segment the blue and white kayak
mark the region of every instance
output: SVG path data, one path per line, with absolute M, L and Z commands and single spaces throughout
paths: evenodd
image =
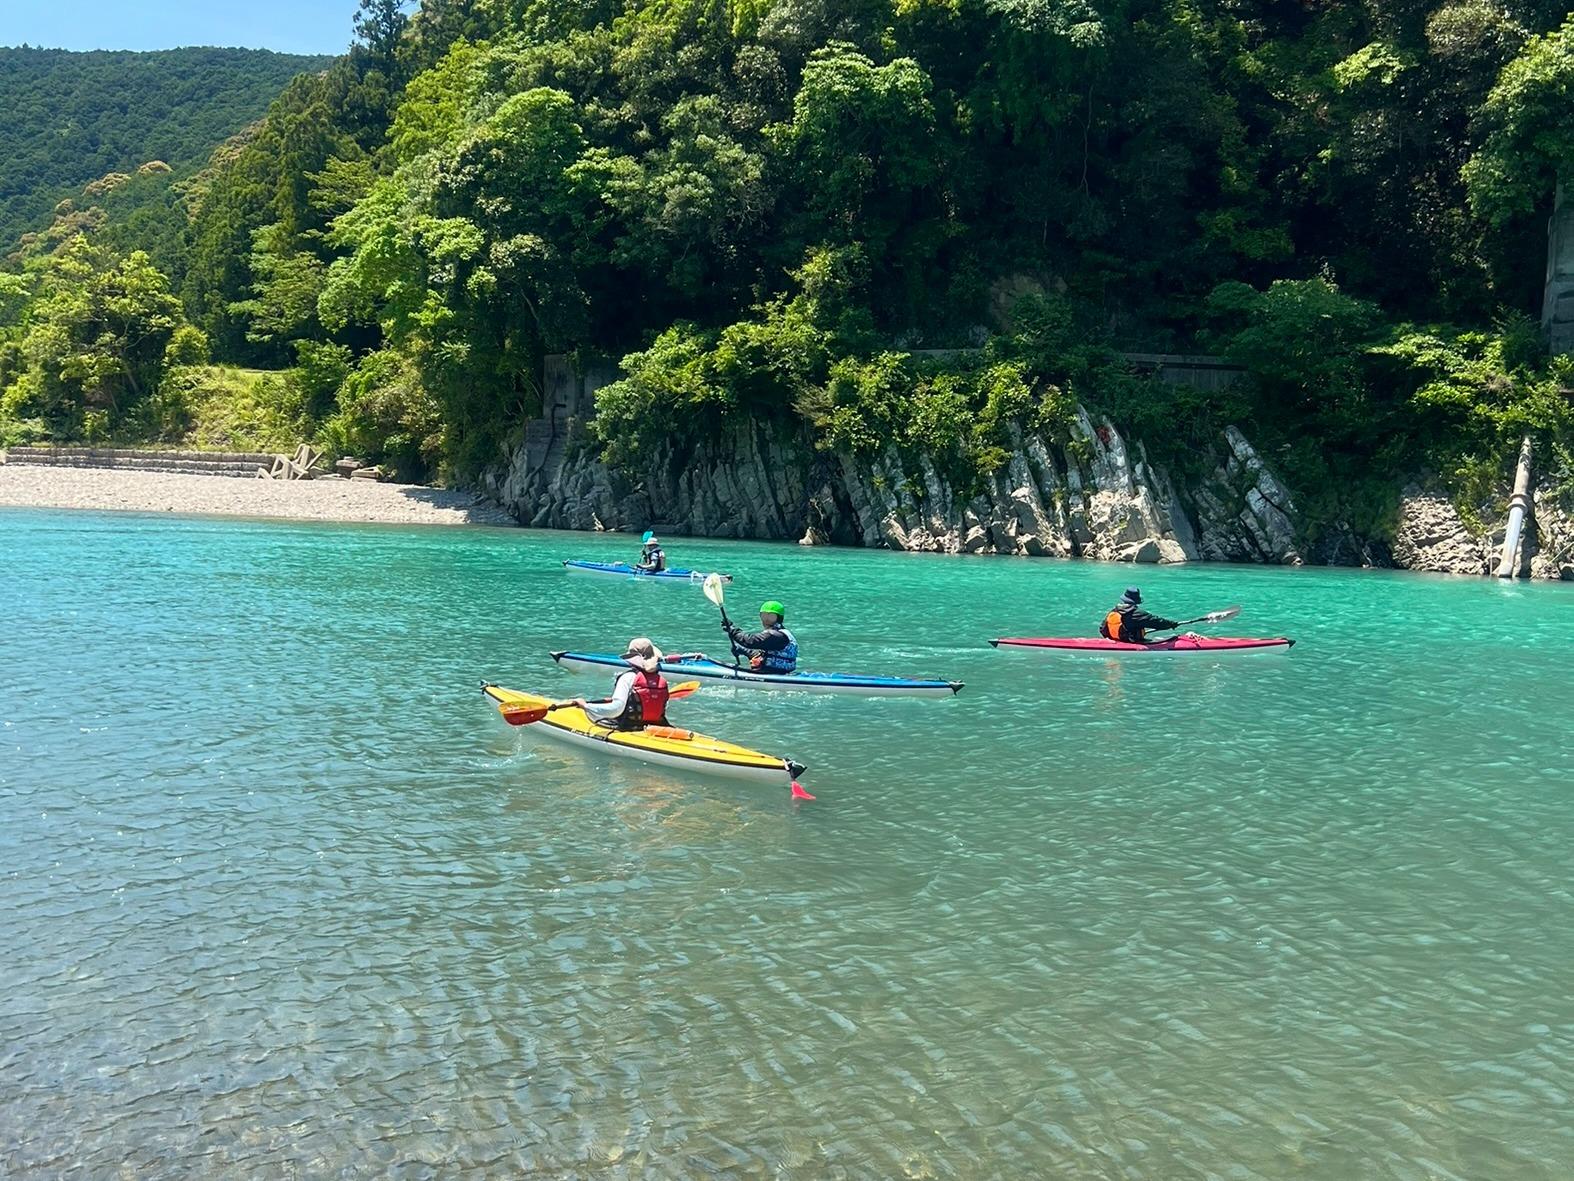
M 621 562 L 605 563 L 577 560 L 565 560 L 562 565 L 569 573 L 584 573 L 645 580 L 670 581 L 699 584 L 706 578 L 707 572 L 673 568 L 658 572 L 641 571 L 629 564 Z M 722 574 L 722 582 L 731 582 L 731 575 Z
M 837 673 L 798 672 L 790 674 L 762 673 L 709 659 L 665 659 L 659 668 L 669 677 L 719 683 L 741 688 L 872 697 L 894 696 L 949 697 L 959 693 L 963 687 L 963 682 L 878 676 L 860 676 Z M 627 664 L 621 657 L 611 654 L 593 654 L 559 651 L 550 654 L 559 665 L 572 671 L 597 672 L 607 669 L 627 669 Z

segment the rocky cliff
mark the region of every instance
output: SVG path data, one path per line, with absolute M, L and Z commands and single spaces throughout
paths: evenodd
M 1035 433 L 1017 432 L 1010 458 L 976 495 L 960 491 L 931 459 L 906 462 L 893 451 L 871 457 L 817 451 L 808 438 L 760 424 L 738 425 L 723 437 L 688 451 L 665 443 L 650 454 L 638 478 L 606 467 L 580 418 L 535 424 L 507 462 L 484 474 L 483 487 L 525 525 L 561 529 L 638 531 L 651 526 L 666 534 L 786 540 L 940 552 L 1075 557 L 1143 563 L 1175 563 L 1196 560 L 1289 564 L 1389 565 L 1457 573 L 1484 573 L 1493 553 L 1490 538 L 1473 537 L 1447 498 L 1413 486 L 1405 491 L 1393 545 L 1333 529 L 1308 553 L 1301 552 L 1295 500 L 1239 429 L 1227 428 L 1200 465 L 1207 473 L 1178 486 L 1137 441 L 1128 441 L 1110 421 L 1081 410 L 1061 443 Z M 1539 531 L 1533 527 L 1526 560 L 1537 577 L 1574 577 L 1574 528 L 1549 494 L 1536 500 Z

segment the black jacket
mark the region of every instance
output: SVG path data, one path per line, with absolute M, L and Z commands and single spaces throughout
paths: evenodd
M 724 624 L 724 628 L 737 651 L 779 652 L 785 650 L 792 642 L 791 634 L 780 628 L 767 629 L 757 632 L 744 632 L 734 624 Z

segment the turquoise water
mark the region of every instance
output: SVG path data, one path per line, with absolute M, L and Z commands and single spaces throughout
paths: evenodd
M 673 708 L 674 721 L 805 761 L 817 804 L 793 805 L 783 792 L 597 762 L 504 725 L 475 690 L 481 678 L 558 694 L 601 687 L 551 666 L 548 648 L 608 649 L 640 632 L 669 648 L 718 647 L 714 613 L 696 589 L 566 577 L 560 558 L 628 556 L 630 539 L 498 530 L 434 531 L 13 511 L 0 514 L 0 1175 L 137 1177 L 538 1174 L 552 1177 L 1567 1178 L 1574 1156 L 1574 813 L 1569 774 L 1574 588 L 1360 572 L 1204 567 L 1140 571 L 1150 606 L 1187 615 L 1243 602 L 1235 634 L 1291 634 L 1302 641 L 1288 659 L 1114 663 L 993 652 L 991 635 L 1084 633 L 1134 574 L 1131 568 L 676 541 L 672 561 L 735 572 L 734 602 L 783 597 L 814 667 L 960 677 L 968 688 L 953 701 L 864 701 L 708 690 Z

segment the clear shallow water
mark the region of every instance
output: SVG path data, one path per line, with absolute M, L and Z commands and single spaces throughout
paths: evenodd
M 673 709 L 684 724 L 805 760 L 818 803 L 795 808 L 783 793 L 593 761 L 504 726 L 475 690 L 480 679 L 562 693 L 600 688 L 550 666 L 550 647 L 608 648 L 642 631 L 670 649 L 720 646 L 712 611 L 697 590 L 570 578 L 554 567 L 565 556 L 626 556 L 630 539 L 6 511 L 0 522 L 0 1175 L 181 1176 L 437 1175 L 1148 1178 L 1566 1178 L 1574 1157 L 1574 913 L 1568 737 L 1574 724 L 1574 588 L 1369 573 L 1212 567 L 1139 572 L 1154 609 L 1190 614 L 1241 601 L 1237 632 L 1300 637 L 1290 659 L 1112 664 L 992 652 L 989 636 L 1086 632 L 1134 573 L 1128 568 L 676 541 L 673 561 L 734 571 L 739 606 L 779 595 L 816 667 L 947 675 L 969 682 L 955 701 L 867 701 L 707 691 Z

